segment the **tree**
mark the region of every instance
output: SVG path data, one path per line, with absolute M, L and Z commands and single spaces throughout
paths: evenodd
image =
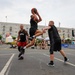
M 2 35 L 0 35 L 0 41 L 2 39 Z
M 14 36 L 12 36 L 12 39 L 15 40 L 17 38 Z
M 71 44 L 72 41 L 70 39 L 66 39 L 65 42 L 67 44 Z

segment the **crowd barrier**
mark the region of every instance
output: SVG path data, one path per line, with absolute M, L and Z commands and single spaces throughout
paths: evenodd
M 75 49 L 75 44 L 62 44 L 61 46 L 64 48 L 66 48 Z

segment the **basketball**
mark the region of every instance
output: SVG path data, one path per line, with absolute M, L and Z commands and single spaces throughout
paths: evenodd
M 37 9 L 35 8 L 33 8 L 30 10 L 36 14 L 37 13 Z

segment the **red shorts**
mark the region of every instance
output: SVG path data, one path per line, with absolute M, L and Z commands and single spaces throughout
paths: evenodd
M 23 47 L 27 45 L 27 42 L 18 42 L 19 43 L 16 45 L 21 46 Z

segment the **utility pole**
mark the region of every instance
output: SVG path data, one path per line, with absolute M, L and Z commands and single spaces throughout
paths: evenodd
M 6 20 L 7 23 L 7 16 L 5 16 Z
M 60 29 L 60 24 L 61 24 L 59 21 L 59 27 Z

